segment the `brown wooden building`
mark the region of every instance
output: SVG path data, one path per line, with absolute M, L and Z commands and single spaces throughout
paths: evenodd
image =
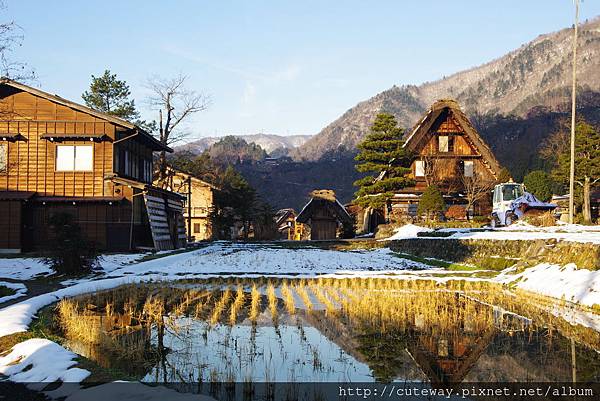
M 213 239 L 214 192 L 218 190 L 215 186 L 196 177 L 186 172 L 167 166 L 167 178 L 160 182 L 156 180 L 154 185 L 159 185 L 164 188 L 177 193 L 185 197 L 185 201 L 183 212 L 188 238 L 191 241 L 200 241 Z
M 344 207 L 335 197 L 334 191 L 328 190 L 318 190 L 311 193 L 311 199 L 303 208 L 296 218 L 297 222 L 310 226 L 310 240 L 324 240 L 337 239 L 338 233 L 345 237 L 350 235 L 353 231 L 354 220 L 348 213 Z
M 435 184 L 441 191 L 448 205 L 460 205 L 465 203 L 467 194 L 478 189 L 473 186 L 486 187 L 497 180 L 501 170 L 501 166 L 490 149 L 454 100 L 439 100 L 433 104 L 406 137 L 404 147 L 417 156 L 411 166 L 411 176 L 416 182 L 416 186 L 397 192 L 391 202 L 392 213 L 414 215 L 421 195 L 428 185 Z M 475 214 L 485 214 L 487 208 L 491 208 L 491 203 L 486 195 L 476 206 Z
M 140 247 L 170 249 L 186 245 L 182 213 L 182 196 L 152 186 L 153 162 L 153 151 L 172 151 L 134 124 L 3 77 L 0 81 L 0 252 L 14 252 L 44 248 L 51 243 L 52 237 L 47 221 L 53 213 L 64 212 L 74 215 L 84 234 L 102 250 L 124 250 Z

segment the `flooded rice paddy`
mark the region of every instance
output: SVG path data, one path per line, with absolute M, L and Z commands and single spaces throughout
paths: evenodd
M 467 382 L 555 381 L 560 382 L 579 381 L 600 381 L 600 334 L 594 330 L 569 323 L 555 315 L 564 305 L 542 305 L 482 282 L 450 282 L 441 287 L 433 282 L 386 279 L 266 279 L 217 278 L 190 282 L 133 285 L 61 301 L 56 308 L 57 325 L 69 348 L 128 378 L 151 383 L 192 383 L 196 386 L 213 383 L 329 382 L 414 381 L 436 384 Z

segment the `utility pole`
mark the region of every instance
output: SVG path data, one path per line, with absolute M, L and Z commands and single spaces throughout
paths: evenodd
M 574 27 L 573 50 L 572 73 L 572 90 L 571 125 L 570 152 L 570 170 L 569 193 L 569 223 L 574 224 L 574 187 L 575 165 L 575 135 L 576 113 L 576 69 L 577 47 L 578 30 L 579 10 L 579 4 L 580 0 L 574 0 L 575 8 L 575 22 Z

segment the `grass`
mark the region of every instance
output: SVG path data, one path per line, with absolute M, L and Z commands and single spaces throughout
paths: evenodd
M 425 264 L 430 266 L 444 268 L 451 271 L 468 271 L 479 270 L 480 268 L 473 266 L 467 265 L 451 262 L 435 259 L 418 257 L 410 254 L 400 253 L 395 253 L 395 255 L 401 258 L 406 259 Z

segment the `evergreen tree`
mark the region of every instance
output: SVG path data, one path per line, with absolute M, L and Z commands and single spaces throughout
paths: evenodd
M 356 169 L 360 172 L 369 172 L 374 173 L 354 182 L 355 186 L 360 187 L 356 193 L 357 203 L 364 207 L 380 208 L 392 197 L 395 192 L 409 186 L 414 185 L 414 181 L 408 177 L 412 157 L 403 147 L 403 129 L 399 127 L 394 116 L 386 113 L 380 113 L 376 118 L 371 127 L 370 132 L 358 146 L 360 153 L 354 158 L 357 162 Z
M 500 171 L 498 178 L 498 182 L 500 183 L 504 183 L 509 182 L 512 178 L 510 171 L 505 167 L 503 167 Z
M 89 91 L 85 91 L 82 95 L 82 97 L 88 107 L 129 121 L 133 121 L 139 118 L 139 114 L 136 110 L 134 100 L 129 99 L 130 93 L 129 87 L 125 81 L 117 79 L 117 75 L 112 73 L 106 69 L 102 76 L 98 77 L 92 75 L 92 80 Z
M 425 215 L 428 220 L 433 217 L 435 217 L 444 211 L 446 206 L 443 197 L 441 193 L 436 185 L 429 185 L 426 189 L 422 195 L 418 205 L 417 212 L 419 216 Z
M 527 174 L 524 178 L 524 183 L 527 191 L 531 193 L 539 199 L 545 202 L 549 201 L 552 197 L 554 184 L 552 179 L 549 174 L 542 170 L 534 170 Z
M 246 239 L 253 219 L 257 200 L 257 196 L 255 191 L 242 176 L 232 166 L 228 166 L 224 173 L 220 176 L 218 185 L 220 190 L 215 193 L 215 222 L 220 231 L 226 232 L 237 221 L 241 221 L 244 228 L 244 236 Z
M 597 129 L 583 121 L 576 123 L 575 137 L 575 182 L 583 189 L 583 214 L 584 222 L 588 224 L 591 223 L 591 189 L 600 179 L 600 134 Z M 570 168 L 570 149 L 565 149 L 562 153 L 558 155 L 556 166 L 552 172 L 553 177 L 559 182 L 568 185 Z

